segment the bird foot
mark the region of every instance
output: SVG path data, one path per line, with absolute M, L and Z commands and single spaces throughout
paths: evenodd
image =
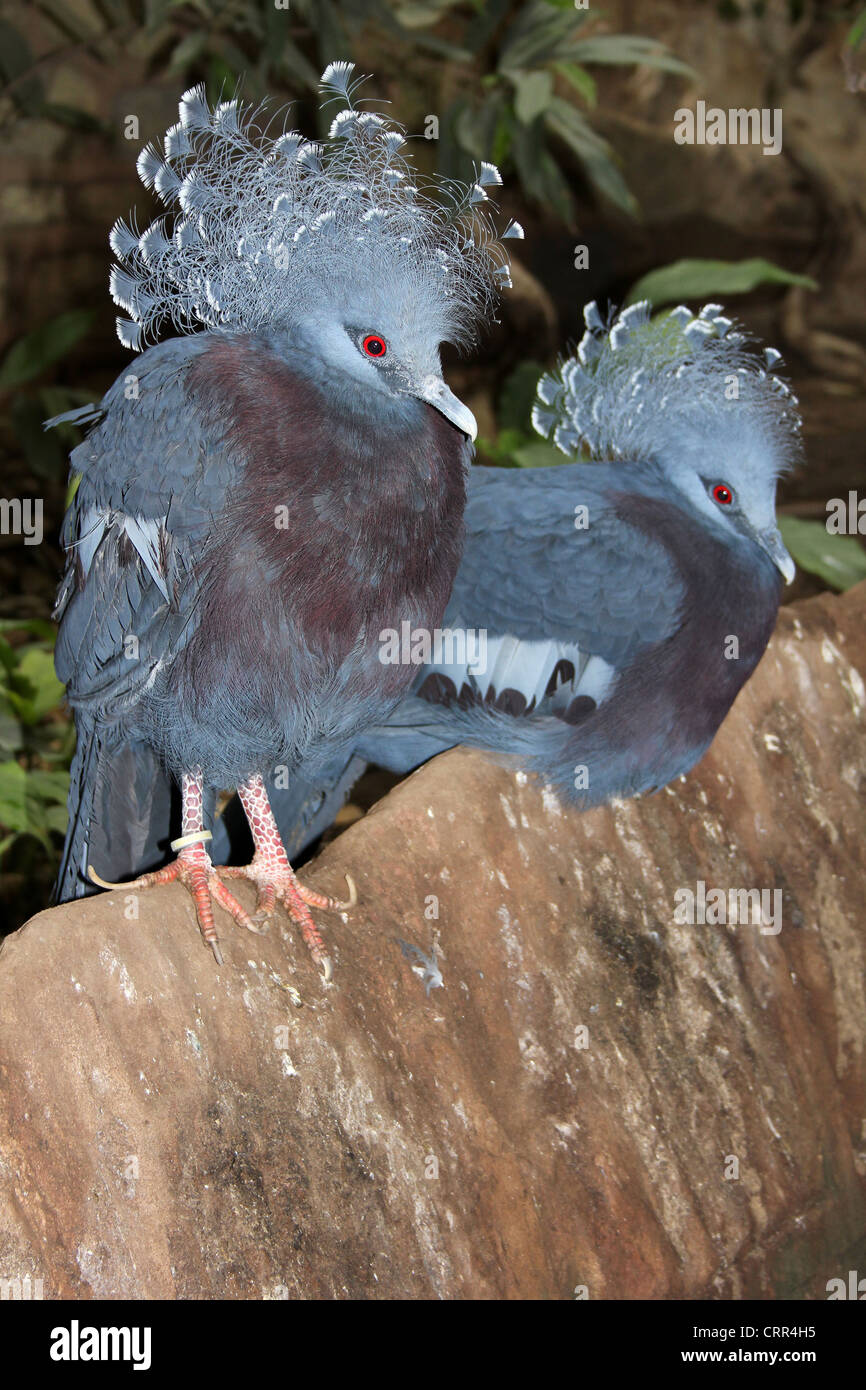
M 212 900 L 217 902 L 241 925 L 256 934 L 262 934 L 268 929 L 250 916 L 222 881 L 206 853 L 200 850 L 196 854 L 183 850 L 171 864 L 125 883 L 111 883 L 101 879 L 91 866 L 88 871 L 90 879 L 102 888 L 138 891 L 177 881 L 185 887 L 192 897 L 200 930 L 205 941 L 211 948 L 218 965 L 224 964 L 213 915 Z
M 179 854 L 171 864 L 124 884 L 106 882 L 90 867 L 88 873 L 93 882 L 105 889 L 141 890 L 176 881 L 182 883 L 193 898 L 198 924 L 219 965 L 223 964 L 213 913 L 213 901 L 218 903 L 241 925 L 255 934 L 265 934 L 278 901 L 300 928 L 303 939 L 326 982 L 332 978 L 332 964 L 309 908 L 333 911 L 349 911 L 358 901 L 354 883 L 347 873 L 348 901 L 336 900 L 308 888 L 297 880 L 282 845 L 260 777 L 245 789 L 249 803 L 244 802 L 254 833 L 256 851 L 249 866 L 215 869 L 203 844 L 212 837 L 209 831 L 194 826 L 171 845 Z M 257 886 L 257 905 L 253 916 L 247 913 L 222 879 L 246 878 Z M 191 777 L 184 780 L 184 813 L 187 826 L 195 811 L 200 812 L 201 788 Z M 187 799 L 194 803 L 188 816 Z
M 357 902 L 357 891 L 351 877 L 346 873 L 349 897 L 346 901 L 334 899 L 308 888 L 299 882 L 287 861 L 276 863 L 268 858 L 255 856 L 249 865 L 238 867 L 224 867 L 219 870 L 221 877 L 231 879 L 244 878 L 254 883 L 257 889 L 257 906 L 251 921 L 253 930 L 266 931 L 277 902 L 283 905 L 291 918 L 299 927 L 304 941 L 326 982 L 332 978 L 332 964 L 323 940 L 312 918 L 311 907 L 329 911 L 349 911 Z

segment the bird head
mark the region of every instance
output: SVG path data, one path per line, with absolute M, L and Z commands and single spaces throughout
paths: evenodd
M 657 458 L 663 474 L 710 526 L 732 539 L 756 543 L 780 571 L 787 584 L 795 578 L 795 565 L 781 538 L 775 515 L 776 484 L 780 466 L 778 442 L 772 435 L 765 435 L 760 425 L 760 406 L 756 399 L 749 410 L 748 391 L 756 382 L 748 377 L 741 382 L 740 409 L 713 412 L 713 423 L 693 433 L 690 422 L 685 422 L 680 436 Z
M 284 127 L 275 137 L 257 123 L 259 114 L 234 99 L 209 107 L 202 87 L 191 88 L 180 100 L 180 121 L 167 132 L 162 151 L 148 145 L 138 158 L 139 175 L 174 212 L 152 223 L 143 234 L 119 220 L 109 239 L 120 264 L 112 269 L 111 294 L 131 317 L 117 322 L 123 344 L 141 349 L 167 320 L 184 333 L 203 328 L 241 330 L 304 347 L 323 367 L 383 397 L 423 399 L 474 438 L 475 420 L 443 382 L 438 350 L 444 341 L 466 346 L 492 317 L 499 291 L 511 283 L 503 241 L 523 235 L 517 222 L 498 234 L 491 216 L 488 189 L 502 182 L 494 165 L 482 162 L 471 185 L 435 179 L 422 183 L 402 151 L 407 141 L 401 127 L 357 105 L 353 63 L 337 62 L 327 66 L 320 83 L 325 100 L 342 104 L 324 141 L 312 141 Z
M 378 275 L 352 277 L 340 284 L 339 293 L 325 295 L 298 318 L 289 335 L 293 357 L 301 352 L 319 384 L 329 383 L 337 396 L 343 394 L 380 413 L 389 411 L 398 418 L 408 400 L 419 400 L 437 410 L 456 428 L 474 441 L 478 430 L 473 414 L 448 387 L 442 376 L 440 348 L 446 326 L 435 321 L 424 285 L 412 275 L 410 264 L 400 264 L 399 257 L 389 280 L 389 293 L 381 295 Z M 363 256 L 355 263 L 358 271 L 363 269 Z M 346 383 L 355 389 L 346 394 Z
M 790 584 L 796 569 L 778 530 L 775 513 L 776 479 L 800 459 L 800 420 L 790 388 L 773 370 L 781 356 L 775 349 L 765 348 L 762 359 L 748 348 L 746 335 L 713 303 L 694 315 L 684 305 L 657 319 L 651 319 L 651 305 L 645 300 L 603 320 L 594 302 L 585 308 L 586 331 L 575 356 L 564 362 L 558 372 L 541 378 L 532 420 L 537 430 L 572 457 L 583 447 L 592 457 L 645 461 L 665 494 L 679 498 L 706 523 L 732 542 L 759 546 Z

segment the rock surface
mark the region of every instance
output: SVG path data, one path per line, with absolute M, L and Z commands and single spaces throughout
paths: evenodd
M 408 780 L 329 847 L 304 875 L 315 888 L 340 894 L 344 870 L 354 874 L 361 899 L 350 920 L 318 915 L 336 957 L 334 983 L 323 986 L 295 931 L 282 918 L 267 937 L 251 937 L 220 916 L 226 967 L 220 970 L 202 944 L 182 889 L 112 894 L 43 913 L 6 941 L 0 956 L 0 1278 L 42 1278 L 45 1298 L 467 1297 L 718 1298 L 825 1296 L 826 1281 L 863 1262 L 866 1215 L 864 1088 L 866 821 L 866 584 L 842 598 L 824 596 L 783 612 L 770 650 L 699 768 L 660 795 L 577 815 L 527 780 L 463 751 L 447 754 Z M 676 922 L 677 892 L 712 887 L 781 890 L 781 929 Z M 437 953 L 445 987 L 426 990 L 395 938 Z

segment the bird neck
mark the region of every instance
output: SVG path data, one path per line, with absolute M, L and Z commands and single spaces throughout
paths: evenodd
M 360 623 L 385 609 L 400 608 L 401 595 L 425 594 L 423 618 L 435 625 L 443 613 L 459 560 L 468 445 L 464 436 L 432 408 L 412 399 L 403 409 L 373 414 L 367 404 L 347 399 L 347 390 L 329 391 L 307 374 L 295 370 L 263 341 L 237 335 L 214 335 L 213 342 L 196 360 L 186 380 L 196 410 L 221 431 L 224 448 L 237 460 L 237 475 L 212 542 L 230 536 L 232 548 L 253 554 L 264 584 L 276 587 L 296 608 L 303 593 L 308 624 L 327 628 L 339 607 L 344 632 L 353 639 Z

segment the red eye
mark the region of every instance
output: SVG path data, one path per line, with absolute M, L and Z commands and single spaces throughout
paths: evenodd
M 383 358 L 387 352 L 387 347 L 383 338 L 376 334 L 366 335 L 362 342 L 362 349 L 366 355 L 376 359 Z
M 730 488 L 722 482 L 713 486 L 712 491 L 712 497 L 718 503 L 725 506 L 730 505 L 733 501 L 733 494 Z

